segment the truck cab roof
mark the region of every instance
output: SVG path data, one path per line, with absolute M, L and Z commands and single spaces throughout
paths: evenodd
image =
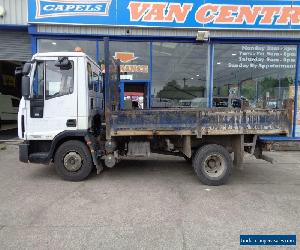
M 37 56 L 50 57 L 64 56 L 75 57 L 83 57 L 88 56 L 85 53 L 81 52 L 45 52 L 41 53 L 37 53 L 33 56 L 35 57 Z
M 43 53 L 38 53 L 34 54 L 32 59 L 34 59 L 40 57 L 85 57 L 96 65 L 98 64 L 90 57 L 85 53 L 83 52 L 41 52 Z
M 64 57 L 62 56 L 71 57 L 86 57 L 90 59 L 91 61 L 95 61 L 93 59 L 89 57 L 86 53 L 82 52 L 44 52 L 40 53 L 37 53 L 33 55 L 33 58 L 38 57 Z

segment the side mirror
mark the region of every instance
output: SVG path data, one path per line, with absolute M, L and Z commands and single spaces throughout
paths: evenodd
M 23 76 L 22 79 L 22 96 L 26 99 L 28 99 L 30 96 L 30 77 L 26 75 L 27 76 Z
M 20 66 L 16 67 L 15 72 L 16 77 L 18 75 L 28 75 L 30 73 L 32 65 L 31 62 L 27 62 L 22 66 L 24 67 Z
M 67 57 L 59 57 L 57 61 L 55 62 L 55 66 L 60 68 L 62 70 L 68 70 L 72 69 L 72 65 L 70 61 L 69 61 Z
M 28 75 L 30 73 L 32 64 L 30 62 L 26 62 L 23 67 L 22 72 L 23 76 Z

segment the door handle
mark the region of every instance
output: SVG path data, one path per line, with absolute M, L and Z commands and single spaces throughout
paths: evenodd
M 76 119 L 71 119 L 67 120 L 66 126 L 69 127 L 76 127 Z

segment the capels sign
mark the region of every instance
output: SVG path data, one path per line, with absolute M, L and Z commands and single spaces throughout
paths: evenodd
M 71 24 L 94 25 L 115 25 L 159 27 L 186 28 L 203 28 L 207 29 L 211 28 L 242 29 L 283 29 L 285 30 L 300 29 L 300 0 L 291 1 L 285 0 L 270 0 L 266 1 L 258 0 L 195 0 L 185 1 L 179 0 L 167 1 L 143 0 L 139 1 L 121 0 L 28 0 L 29 6 L 29 23 L 54 23 Z
M 55 18 L 55 17 L 78 16 L 109 16 L 109 8 L 112 0 L 103 0 L 83 1 L 85 0 L 77 1 L 66 1 L 40 0 L 36 0 L 36 18 L 38 19 L 50 17 Z M 29 5 L 29 9 L 31 8 Z

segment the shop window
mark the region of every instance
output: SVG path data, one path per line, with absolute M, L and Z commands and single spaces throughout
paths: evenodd
M 208 51 L 208 44 L 175 43 L 159 42 L 154 42 L 152 46 L 153 55 L 152 98 L 152 107 L 155 108 L 181 107 L 185 108 L 198 107 L 207 107 L 207 81 Z
M 290 45 L 272 45 L 250 44 L 215 44 L 214 49 L 213 84 L 213 107 L 227 107 L 238 108 L 243 107 L 275 109 L 288 108 L 292 111 L 294 95 L 296 67 L 296 60 L 297 50 L 296 46 Z
M 0 61 L 0 95 L 10 95 L 16 97 L 21 97 L 21 75 L 15 76 L 15 71 L 16 67 L 20 66 L 23 64 L 20 62 L 4 61 Z
M 96 60 L 97 53 L 96 52 L 96 41 L 76 40 L 64 40 L 42 39 L 38 39 L 38 52 L 74 52 L 74 51 L 76 47 L 80 47 L 83 51 L 93 59 Z
M 119 42 L 111 41 L 109 44 L 110 51 L 110 55 L 115 59 L 120 60 L 120 67 L 121 77 L 120 75 L 121 80 L 148 80 L 150 75 L 150 42 Z M 100 54 L 100 61 L 102 65 L 102 69 L 104 69 L 104 46 L 103 42 L 99 42 Z
M 15 98 L 11 98 L 12 106 L 13 107 L 18 108 L 19 106 L 20 100 Z
M 300 138 L 300 76 L 298 73 L 298 100 L 297 104 L 298 104 L 297 108 L 296 121 L 295 127 L 294 136 Z M 294 90 L 291 86 L 290 95 L 293 96 L 294 96 L 295 92 L 295 88 Z M 291 119 L 292 118 L 290 114 Z

